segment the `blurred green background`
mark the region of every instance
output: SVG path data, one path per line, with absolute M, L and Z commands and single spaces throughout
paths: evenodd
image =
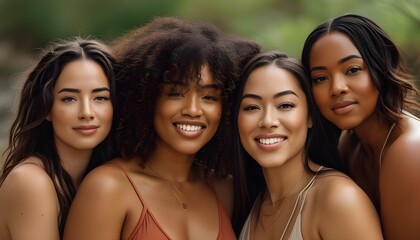
M 388 33 L 401 49 L 405 60 L 418 81 L 420 77 L 420 0 L 257 0 L 209 0 L 205 1 L 195 0 L 75 0 L 69 1 L 61 0 L 0 0 L 0 151 L 2 152 L 6 145 L 9 128 L 12 121 L 16 95 L 19 91 L 25 70 L 33 64 L 42 49 L 50 41 L 78 35 L 99 38 L 106 42 L 111 41 L 133 28 L 141 26 L 156 16 L 175 15 L 197 20 L 211 22 L 228 32 L 253 39 L 260 43 L 264 49 L 276 49 L 284 51 L 295 57 L 299 57 L 305 38 L 314 27 L 332 17 L 346 13 L 356 13 L 369 17 L 379 24 Z

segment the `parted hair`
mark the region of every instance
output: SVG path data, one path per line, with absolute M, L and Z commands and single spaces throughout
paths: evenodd
M 301 57 L 304 66 L 309 72 L 309 61 L 311 48 L 318 39 L 326 34 L 333 32 L 339 32 L 344 34 L 351 40 L 358 50 L 368 67 L 370 76 L 373 83 L 379 93 L 379 98 L 376 110 L 379 116 L 383 117 L 390 122 L 397 122 L 401 117 L 402 110 L 419 110 L 420 106 L 418 102 L 420 95 L 419 91 L 414 84 L 413 76 L 409 74 L 401 56 L 399 49 L 384 30 L 371 20 L 366 17 L 354 14 L 345 14 L 329 20 L 315 28 L 309 35 L 305 41 Z
M 117 113 L 118 125 L 116 132 L 117 146 L 123 158 L 137 157 L 142 165 L 146 162 L 148 158 L 155 148 L 157 139 L 153 121 L 156 102 L 163 84 L 167 82 L 183 84 L 187 84 L 191 81 L 201 81 L 200 73 L 203 65 L 207 64 L 222 92 L 222 103 L 223 109 L 219 127 L 214 137 L 197 153 L 196 158 L 205 168 L 223 176 L 229 171 L 229 163 L 227 147 L 230 142 L 229 105 L 231 93 L 239 76 L 239 72 L 242 65 L 251 56 L 260 50 L 259 45 L 252 41 L 242 38 L 226 35 L 213 25 L 200 22 L 195 22 L 177 17 L 159 17 L 142 27 L 135 29 L 118 39 L 113 45 L 113 49 L 116 53 L 118 65 L 116 71 L 117 87 L 119 94 Z
M 296 79 L 297 83 L 305 94 L 308 111 L 308 116 L 311 118 L 313 126 L 309 128 L 304 147 L 304 156 L 302 160 L 304 167 L 307 172 L 316 173 L 309 166 L 309 160 L 317 163 L 320 165 L 341 170 L 338 152 L 334 142 L 330 142 L 327 136 L 332 134 L 338 136 L 338 132 L 325 127 L 326 120 L 321 115 L 317 109 L 313 98 L 310 85 L 307 80 L 306 72 L 300 61 L 287 55 L 288 54 L 278 51 L 268 51 L 255 55 L 244 67 L 238 85 L 234 92 L 233 99 L 232 113 L 233 125 L 233 144 L 232 144 L 234 168 L 233 169 L 233 176 L 235 197 L 234 201 L 233 224 L 236 233 L 239 234 L 241 228 L 252 206 L 258 195 L 265 191 L 266 185 L 261 166 L 246 152 L 241 143 L 238 126 L 238 119 L 243 92 L 248 79 L 251 73 L 257 69 L 266 66 L 274 66 L 287 71 L 293 75 Z
M 111 99 L 114 106 L 115 100 L 115 88 L 114 69 L 115 59 L 109 48 L 100 41 L 76 37 L 76 38 L 54 42 L 49 48 L 44 50 L 39 60 L 30 72 L 25 80 L 23 88 L 21 91 L 19 105 L 16 118 L 11 127 L 9 138 L 9 144 L 4 154 L 6 156 L 0 179 L 0 186 L 15 166 L 32 156 L 38 157 L 43 163 L 45 170 L 52 180 L 56 190 L 60 207 L 59 220 L 60 234 L 62 234 L 65 222 L 71 203 L 76 191 L 70 176 L 63 168 L 61 164 L 60 157 L 57 151 L 54 139 L 54 134 L 51 122 L 45 119 L 53 107 L 54 99 L 53 88 L 59 76 L 63 69 L 68 63 L 81 59 L 86 59 L 91 60 L 101 66 L 108 80 L 111 91 Z M 112 138 L 109 134 L 104 141 L 94 148 L 87 172 L 96 166 L 112 157 Z

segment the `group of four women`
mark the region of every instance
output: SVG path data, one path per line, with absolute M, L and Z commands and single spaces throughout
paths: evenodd
M 109 48 L 99 41 L 79 39 L 59 43 L 45 53 L 28 76 L 22 91 L 18 114 L 12 126 L 4 165 L 0 180 L 0 239 L 276 239 L 415 239 L 419 237 L 420 193 L 418 189 L 420 164 L 420 120 L 408 111 L 420 107 L 416 99 L 419 94 L 403 64 L 397 48 L 380 27 L 367 18 L 352 14 L 347 14 L 332 19 L 316 28 L 307 38 L 303 49 L 301 62 L 279 51 L 261 52 L 259 45 L 252 41 L 223 33 L 214 26 L 173 17 L 158 18 L 116 40 Z

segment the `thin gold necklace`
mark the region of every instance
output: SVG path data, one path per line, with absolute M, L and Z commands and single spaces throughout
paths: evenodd
M 187 205 L 185 201 L 182 201 L 182 200 L 178 194 L 178 193 L 184 196 L 184 195 L 179 189 L 173 181 L 162 176 L 158 171 L 153 168 L 152 168 L 150 164 L 146 164 L 146 165 L 156 176 L 157 177 L 168 182 L 171 187 L 171 191 L 174 195 L 178 201 L 180 205 L 183 210 L 187 210 Z M 180 184 L 185 182 L 189 179 L 188 178 L 183 181 L 179 182 Z

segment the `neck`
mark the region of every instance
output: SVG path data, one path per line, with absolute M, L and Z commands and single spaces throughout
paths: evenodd
M 362 148 L 364 153 L 372 158 L 378 158 L 381 150 L 384 144 L 386 138 L 393 123 L 389 123 L 384 120 L 377 120 L 368 122 L 367 122 L 353 129 L 353 131 Z
M 273 204 L 278 200 L 286 196 L 300 191 L 307 182 L 311 176 L 304 168 L 303 163 L 301 158 L 297 158 L 294 160 L 289 159 L 286 163 L 278 167 L 272 168 L 263 168 L 263 172 L 264 176 L 267 186 L 268 196 Z
M 154 172 L 154 174 L 161 178 L 174 182 L 184 182 L 188 180 L 190 176 L 190 172 L 194 160 L 193 156 L 179 155 L 173 154 L 163 151 L 155 150 L 149 158 L 147 162 L 147 166 Z
M 72 151 L 68 149 L 64 149 L 57 146 L 57 150 L 60 157 L 61 163 L 63 168 L 70 176 L 72 180 L 74 187 L 77 189 L 81 182 L 91 158 L 92 150 L 78 150 Z

